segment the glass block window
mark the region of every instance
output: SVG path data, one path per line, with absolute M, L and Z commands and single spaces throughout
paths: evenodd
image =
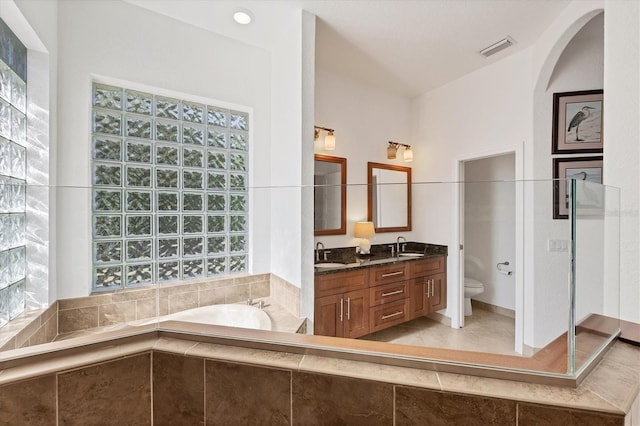
M 4 23 L 0 20 L 0 97 L 0 328 L 25 310 L 26 260 L 26 137 L 26 49 Z
M 249 114 L 221 107 L 94 83 L 92 120 L 93 186 L 93 289 L 99 291 L 248 271 L 248 144 Z

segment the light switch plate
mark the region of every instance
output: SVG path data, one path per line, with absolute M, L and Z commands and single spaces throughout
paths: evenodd
M 568 240 L 548 240 L 548 252 L 567 252 L 568 250 Z

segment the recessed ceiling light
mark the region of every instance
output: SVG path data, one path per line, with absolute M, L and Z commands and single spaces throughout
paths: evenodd
M 253 15 L 249 10 L 245 9 L 239 9 L 235 11 L 233 15 L 233 19 L 239 24 L 243 25 L 247 25 L 252 22 L 253 16 Z

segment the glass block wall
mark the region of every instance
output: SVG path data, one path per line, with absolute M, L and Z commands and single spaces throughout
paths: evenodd
M 0 19 L 0 328 L 25 310 L 26 262 L 26 118 L 26 48 L 8 28 Z
M 249 114 L 220 107 L 94 83 L 92 124 L 93 180 L 92 206 L 93 214 L 93 289 L 99 291 L 180 280 L 185 280 L 246 271 L 248 260 L 248 144 Z

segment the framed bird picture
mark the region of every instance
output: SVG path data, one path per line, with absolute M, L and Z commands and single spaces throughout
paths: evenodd
M 554 181 L 553 192 L 553 219 L 567 219 L 571 208 L 572 192 L 572 180 L 581 181 L 576 184 L 577 193 L 572 195 L 576 205 L 576 213 L 580 216 L 592 216 L 603 211 L 604 201 L 604 187 L 596 184 L 602 184 L 603 156 L 553 158 L 553 177 Z
M 603 90 L 598 90 L 554 93 L 553 98 L 553 119 L 552 154 L 603 153 L 602 125 L 603 109 Z

